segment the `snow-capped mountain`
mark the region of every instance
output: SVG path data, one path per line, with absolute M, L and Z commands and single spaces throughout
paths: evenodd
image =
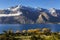
M 18 6 L 8 8 L 3 10 L 0 10 L 0 24 L 8 24 L 6 23 L 11 24 L 30 24 L 43 23 L 60 23 L 60 10 L 58 9 L 53 8 L 49 9 L 39 8 L 34 8 L 26 6 L 16 5 Z
M 57 17 L 58 16 L 56 12 L 55 8 L 52 8 L 48 11 L 50 12 L 52 16 Z

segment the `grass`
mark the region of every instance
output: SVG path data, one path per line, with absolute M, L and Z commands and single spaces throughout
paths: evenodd
M 39 29 L 30 30 L 27 32 L 28 31 L 14 33 L 10 30 L 11 31 L 4 31 L 4 33 L 2 34 L 0 34 L 0 40 L 60 40 L 60 32 L 51 32 L 51 30 L 46 28 L 43 28 L 42 31 L 38 30 Z

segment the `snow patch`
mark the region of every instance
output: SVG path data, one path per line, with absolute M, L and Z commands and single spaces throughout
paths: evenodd
M 8 8 L 8 10 L 15 11 L 20 8 L 19 4 L 16 8 L 11 8 L 13 9 Z
M 14 16 L 18 16 L 22 14 L 23 13 L 18 11 L 17 13 L 11 14 L 0 14 L 0 17 L 7 17 Z
M 52 8 L 48 11 L 50 12 L 52 16 L 57 17 L 57 14 L 55 9 L 53 8 Z

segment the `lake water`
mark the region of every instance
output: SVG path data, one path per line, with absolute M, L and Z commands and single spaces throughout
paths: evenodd
M 60 32 L 60 24 L 0 24 L 0 33 L 1 33 L 6 30 L 6 31 L 10 29 L 14 31 L 15 32 L 17 30 L 21 30 L 19 31 L 25 30 L 38 28 L 49 28 L 53 31 L 51 32 Z

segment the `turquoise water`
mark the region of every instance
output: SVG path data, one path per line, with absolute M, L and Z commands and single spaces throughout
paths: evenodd
M 6 31 L 10 29 L 14 31 L 15 32 L 17 30 L 21 30 L 19 31 L 25 30 L 38 28 L 50 28 L 52 32 L 59 32 L 60 30 L 60 24 L 0 24 L 0 33 L 1 33 L 6 30 Z

